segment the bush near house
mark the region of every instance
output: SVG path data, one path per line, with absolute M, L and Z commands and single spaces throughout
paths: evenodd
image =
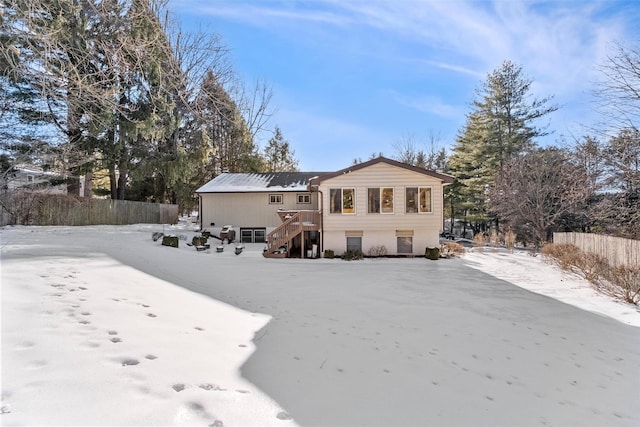
M 434 260 L 438 260 L 440 256 L 440 249 L 437 247 L 427 247 L 425 250 L 425 256 L 427 259 Z
M 445 242 L 441 244 L 440 255 L 449 258 L 453 257 L 458 256 L 464 253 L 465 251 L 464 247 L 458 243 L 452 242 Z
M 368 254 L 368 256 L 373 257 L 383 257 L 387 255 L 387 250 L 385 246 L 383 245 L 376 245 L 378 246 L 373 246 L 369 249 Z
M 364 259 L 364 255 L 362 251 L 360 250 L 348 250 L 343 254 L 342 259 L 345 260 L 349 261 L 354 260 L 360 260 Z
M 162 239 L 162 245 L 164 246 L 168 246 L 178 248 L 179 246 L 179 240 L 178 236 L 168 236 L 164 235 Z

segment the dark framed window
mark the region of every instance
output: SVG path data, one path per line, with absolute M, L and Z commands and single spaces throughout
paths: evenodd
M 269 204 L 282 204 L 283 202 L 283 195 L 281 194 L 270 194 L 269 197 Z
M 311 198 L 310 194 L 298 194 L 297 197 L 297 204 L 311 204 Z

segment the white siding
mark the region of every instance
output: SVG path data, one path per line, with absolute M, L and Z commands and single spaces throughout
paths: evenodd
M 424 255 L 426 246 L 439 246 L 439 231 L 442 227 L 443 219 L 443 186 L 441 181 L 433 177 L 384 163 L 380 163 L 323 181 L 318 188 L 322 194 L 323 225 L 324 233 L 323 240 L 325 249 L 331 249 L 340 255 L 346 248 L 345 230 L 363 230 L 362 244 L 365 255 L 372 246 L 384 245 L 391 256 L 397 254 L 396 230 L 413 230 L 413 255 Z M 367 189 L 376 187 L 394 187 L 394 214 L 367 214 Z M 331 188 L 356 188 L 356 214 L 329 214 L 329 193 Z M 406 187 L 430 187 L 432 191 L 432 213 L 405 213 L 405 191 Z
M 297 194 L 310 194 L 303 192 L 289 192 L 275 191 L 260 193 L 206 193 L 201 195 L 202 228 L 211 228 L 211 223 L 215 223 L 215 227 L 221 227 L 228 224 L 238 227 L 261 227 L 274 228 L 282 223 L 277 213 L 278 209 L 291 210 L 308 210 L 317 209 L 317 195 L 313 194 L 311 198 L 312 204 L 297 204 Z M 269 204 L 269 198 L 270 194 L 281 194 L 283 204 Z

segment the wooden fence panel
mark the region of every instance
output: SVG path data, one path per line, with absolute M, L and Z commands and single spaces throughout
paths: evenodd
M 141 223 L 166 224 L 177 224 L 179 212 L 178 205 L 166 204 L 160 204 L 122 200 L 81 198 L 62 195 L 51 195 L 32 193 L 20 193 L 10 194 L 4 193 L 1 198 L 3 207 L 0 213 L 0 225 L 15 224 L 44 225 L 119 225 Z
M 575 245 L 583 251 L 594 253 L 606 259 L 614 267 L 626 266 L 634 268 L 640 267 L 640 240 L 635 240 L 605 235 L 586 233 L 554 233 L 553 238 L 553 243 L 566 243 Z

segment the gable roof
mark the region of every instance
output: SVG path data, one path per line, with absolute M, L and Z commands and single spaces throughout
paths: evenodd
M 356 164 L 338 171 L 321 175 L 312 179 L 311 181 L 311 185 L 316 185 L 325 180 L 362 169 L 378 163 L 384 163 L 401 168 L 422 174 L 441 180 L 445 185 L 453 183 L 455 178 L 452 176 L 428 170 L 408 164 L 389 159 L 381 156 L 363 163 Z
M 318 176 L 327 174 L 327 172 L 274 172 L 270 173 L 222 173 L 212 180 L 197 189 L 195 193 L 225 193 L 248 192 L 266 192 L 283 191 L 297 192 L 308 191 L 308 185 L 311 179 Z
M 197 189 L 195 193 L 232 193 L 255 192 L 307 192 L 310 185 L 317 185 L 324 180 L 362 169 L 378 163 L 384 163 L 439 179 L 446 185 L 454 182 L 454 177 L 410 165 L 383 157 L 379 157 L 368 161 L 348 167 L 335 172 L 283 172 L 261 173 L 223 173 Z

